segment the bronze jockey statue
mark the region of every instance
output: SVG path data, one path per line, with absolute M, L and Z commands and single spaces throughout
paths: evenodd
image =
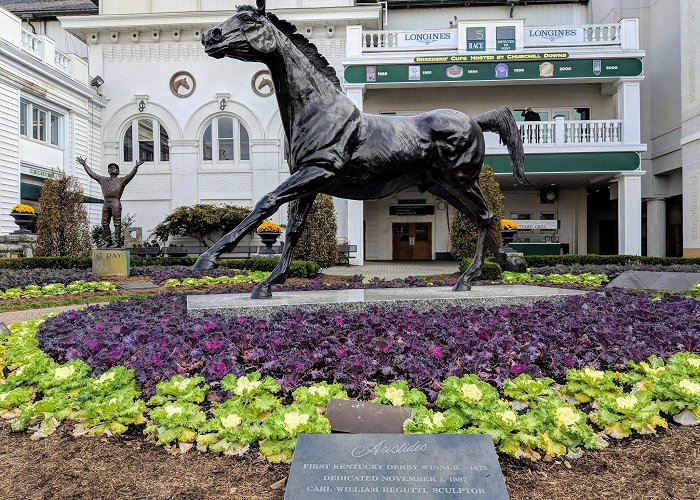
M 101 223 L 103 231 L 103 235 L 106 241 L 106 247 L 120 247 L 121 235 L 121 197 L 126 186 L 132 179 L 136 175 L 138 168 L 144 161 L 140 160 L 136 163 L 133 169 L 126 176 L 119 178 L 119 166 L 113 162 L 108 165 L 108 170 L 109 176 L 102 176 L 97 174 L 88 166 L 85 158 L 77 157 L 76 161 L 83 166 L 88 175 L 100 184 L 104 198 Z M 110 219 L 113 219 L 114 229 L 114 239 L 110 230 Z

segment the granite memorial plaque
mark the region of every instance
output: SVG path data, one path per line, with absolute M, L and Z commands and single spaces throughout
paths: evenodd
M 332 432 L 376 434 L 402 434 L 404 421 L 412 418 L 412 410 L 408 408 L 350 400 L 330 399 L 325 415 L 331 423 Z
M 369 499 L 373 500 L 398 499 L 440 500 L 469 498 L 494 500 L 509 499 L 492 440 L 486 435 L 363 434 L 301 434 L 298 439 L 285 494 L 285 500 L 310 499 L 339 500 Z
M 92 255 L 92 271 L 96 276 L 101 277 L 117 276 L 128 277 L 130 269 L 130 254 L 129 250 L 119 249 L 94 249 Z
M 700 283 L 700 273 L 678 272 L 664 272 L 642 271 L 630 270 L 622 273 L 607 285 L 609 287 L 616 287 L 651 290 L 682 291 L 690 291 L 695 284 Z

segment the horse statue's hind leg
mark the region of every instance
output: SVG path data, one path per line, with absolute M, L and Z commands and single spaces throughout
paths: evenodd
M 271 289 L 271 284 L 285 283 L 292 257 L 293 251 L 303 231 L 306 220 L 316 197 L 315 195 L 301 197 L 290 203 L 290 212 L 287 226 L 283 251 L 278 264 L 272 272 L 270 276 L 256 286 L 251 294 L 251 298 L 269 298 L 272 296 Z
M 481 274 L 487 244 L 494 255 L 498 255 L 498 243 L 491 232 L 491 228 L 494 218 L 494 214 L 487 204 L 479 185 L 475 183 L 469 187 L 456 189 L 452 186 L 442 185 L 437 185 L 430 188 L 431 193 L 441 198 L 457 209 L 476 225 L 478 229 L 476 252 L 471 264 L 459 278 L 453 287 L 453 291 L 467 291 L 471 289 L 470 282 Z
M 193 267 L 194 270 L 204 270 L 216 267 L 219 257 L 228 250 L 232 250 L 245 235 L 256 228 L 261 222 L 275 213 L 282 204 L 316 193 L 331 183 L 335 175 L 330 171 L 320 167 L 304 167 L 292 175 L 283 182 L 273 191 L 262 197 L 248 216 L 235 228 L 221 238 L 200 256 Z M 290 248 L 290 252 L 294 249 Z

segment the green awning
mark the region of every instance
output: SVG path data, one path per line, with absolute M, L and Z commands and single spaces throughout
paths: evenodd
M 20 185 L 20 194 L 22 199 L 38 201 L 41 193 L 41 187 L 40 185 L 21 182 Z M 89 196 L 84 196 L 84 203 L 103 203 L 102 199 Z
M 525 174 L 544 173 L 581 173 L 585 172 L 594 173 L 631 171 L 638 170 L 641 164 L 639 152 L 595 152 L 593 153 L 559 153 L 525 154 Z M 512 173 L 509 155 L 485 155 L 484 164 L 491 166 L 496 174 L 508 174 Z

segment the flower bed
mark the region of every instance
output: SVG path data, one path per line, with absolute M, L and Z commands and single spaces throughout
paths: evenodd
M 66 285 L 72 282 L 79 281 L 99 281 L 98 277 L 91 272 L 86 270 L 74 269 L 57 269 L 35 268 L 36 269 L 16 270 L 0 270 L 0 290 L 5 290 L 11 288 L 23 288 L 29 285 L 35 285 L 42 286 L 50 284 L 60 283 Z
M 59 283 L 52 283 L 44 286 L 34 285 L 28 285 L 23 288 L 10 288 L 4 291 L 0 291 L 0 300 L 6 299 L 33 298 L 45 296 L 67 295 L 74 295 L 89 292 L 107 291 L 116 289 L 116 285 L 108 281 L 75 281 L 66 285 Z
M 83 359 L 99 374 L 118 364 L 135 370 L 136 379 L 151 395 L 157 382 L 175 375 L 201 375 L 214 382 L 230 373 L 238 375 L 258 369 L 277 378 L 286 394 L 301 384 L 327 380 L 339 381 L 352 396 L 368 397 L 375 383 L 389 383 L 402 378 L 435 399 L 439 382 L 448 376 L 472 373 L 497 384 L 523 373 L 563 380 L 566 370 L 590 364 L 597 368 L 622 369 L 628 360 L 641 360 L 652 354 L 666 356 L 683 350 L 694 351 L 700 349 L 700 301 L 676 296 L 653 300 L 647 295 L 613 289 L 557 301 L 541 301 L 532 306 L 500 307 L 488 309 L 453 307 L 429 312 L 375 307 L 363 315 L 331 310 L 281 312 L 267 321 L 243 317 L 231 318 L 213 314 L 197 317 L 187 315 L 184 296 L 163 295 L 65 313 L 44 322 L 38 335 L 43 349 L 57 360 Z
M 603 274 L 607 276 L 609 280 L 612 280 L 627 270 L 662 272 L 679 272 L 700 273 L 700 265 L 692 264 L 656 265 L 641 263 L 627 265 L 615 264 L 556 265 L 547 267 L 536 267 L 528 268 L 528 272 L 532 274 L 542 274 L 546 275 L 555 274 L 570 274 L 579 275 L 587 273 L 596 274 Z
M 240 377 L 229 373 L 219 384 L 226 393 L 224 400 L 215 396 L 213 405 L 204 404 L 210 388 L 204 378 L 175 376 L 156 385 L 156 393 L 147 403 L 142 399 L 131 370 L 118 365 L 95 377 L 89 366 L 77 359 L 59 365 L 40 350 L 36 337 L 39 320 L 13 325 L 10 336 L 0 333 L 0 417 L 10 420 L 14 431 L 31 430 L 36 438 L 49 436 L 65 419 L 75 420 L 73 435 L 121 435 L 131 427 L 146 425 L 142 432 L 174 452 L 186 452 L 196 445 L 199 450 L 235 454 L 245 453 L 254 442 L 271 462 L 290 460 L 299 433 L 329 433 L 330 424 L 323 414 L 331 397 L 347 398 L 340 385 L 323 382 L 296 389 L 285 403 L 280 396 L 281 388 L 273 378 L 254 372 Z M 484 433 L 490 435 L 500 452 L 519 458 L 555 457 L 605 445 L 605 439 L 627 437 L 634 432 L 649 434 L 668 425 L 665 415 L 682 424 L 700 424 L 700 355 L 680 352 L 667 360 L 653 356 L 640 363 L 631 362 L 624 372 L 600 371 L 588 366 L 567 370 L 563 385 L 554 387 L 552 378 L 533 379 L 524 374 L 504 382 L 502 395 L 491 385 L 475 375 L 450 376 L 440 381 L 434 406 L 427 403 L 426 395 L 401 379 L 389 385 L 376 385 L 371 396 L 377 402 L 409 407 L 414 409 L 414 418 L 403 425 L 406 433 Z

